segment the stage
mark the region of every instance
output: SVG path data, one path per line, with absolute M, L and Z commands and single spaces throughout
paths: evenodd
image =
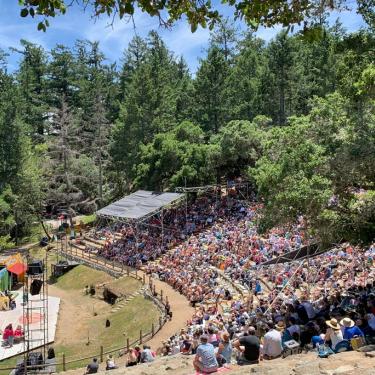
M 23 300 L 22 288 L 21 290 L 16 298 L 16 309 L 7 311 L 0 311 L 0 328 L 2 332 L 8 324 L 12 323 L 14 331 L 19 324 L 23 329 L 23 308 L 22 304 Z M 48 296 L 48 342 L 50 343 L 54 341 L 57 324 L 60 301 L 60 298 Z M 30 329 L 37 329 L 33 334 L 33 342 L 29 344 L 31 348 L 35 348 L 41 345 L 43 334 L 37 330 L 40 326 L 41 317 L 39 311 L 32 312 Z M 7 358 L 23 353 L 25 349 L 24 343 L 23 341 L 19 343 L 15 343 L 11 348 L 0 345 L 0 361 Z M 38 296 L 29 296 L 30 300 L 38 301 L 40 297 Z M 34 306 L 38 306 L 38 302 L 33 302 Z M 1 335 L 1 343 L 3 341 Z

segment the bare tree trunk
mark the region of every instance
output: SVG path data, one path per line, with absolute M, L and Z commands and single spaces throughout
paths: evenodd
M 52 237 L 50 235 L 47 230 L 47 229 L 44 224 L 43 220 L 40 220 L 40 225 L 41 223 L 44 232 L 48 238 L 50 241 Z

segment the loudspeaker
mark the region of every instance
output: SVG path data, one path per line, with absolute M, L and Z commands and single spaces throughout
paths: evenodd
M 30 352 L 27 358 L 27 366 L 32 366 L 31 369 L 31 370 L 35 370 L 40 369 L 40 368 L 36 366 L 43 364 L 43 356 L 41 352 Z
M 40 280 L 36 279 L 34 280 L 33 280 L 30 286 L 30 294 L 33 295 L 38 295 L 40 292 L 43 282 Z
M 34 261 L 30 263 L 29 262 L 28 267 L 27 274 L 30 275 L 35 275 L 43 273 L 43 265 L 42 261 Z

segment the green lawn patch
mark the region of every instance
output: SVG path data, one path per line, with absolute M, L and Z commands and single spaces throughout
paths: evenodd
M 76 290 L 83 289 L 87 285 L 94 285 L 102 283 L 106 283 L 112 281 L 113 279 L 111 276 L 104 272 L 93 269 L 83 265 L 79 265 L 57 279 L 55 286 L 61 289 L 66 290 Z

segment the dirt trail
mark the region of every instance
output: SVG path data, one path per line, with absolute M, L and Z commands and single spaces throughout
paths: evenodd
M 162 342 L 168 340 L 173 335 L 186 326 L 186 322 L 192 317 L 194 310 L 190 305 L 187 299 L 181 294 L 175 290 L 168 284 L 152 277 L 152 282 L 156 289 L 156 291 L 160 296 L 160 291 L 163 290 L 163 298 L 168 298 L 171 309 L 173 315 L 171 320 L 166 323 L 163 327 L 148 343 L 153 349 L 156 349 L 162 345 Z M 72 254 L 90 263 L 94 266 L 96 265 L 105 266 L 116 272 L 126 275 L 126 271 L 120 266 L 116 264 L 107 262 L 104 260 L 94 256 L 88 257 L 89 256 L 79 249 L 74 249 Z M 150 277 L 138 269 L 137 274 L 142 277 L 144 276 L 147 284 L 149 281 Z

